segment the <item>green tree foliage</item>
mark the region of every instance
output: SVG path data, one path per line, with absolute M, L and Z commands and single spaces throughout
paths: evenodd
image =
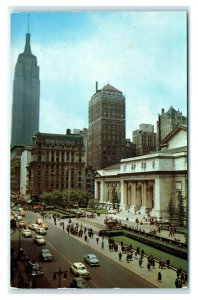
M 89 200 L 91 196 L 87 191 L 79 189 L 68 189 L 63 191 L 57 190 L 52 191 L 54 192 L 48 192 L 50 193 L 45 192 L 41 194 L 40 199 L 45 205 L 64 206 L 68 208 L 75 207 L 86 207 L 88 204 Z

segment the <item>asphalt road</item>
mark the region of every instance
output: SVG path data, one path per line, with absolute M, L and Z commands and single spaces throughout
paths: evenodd
M 59 284 L 58 277 L 55 281 L 53 278 L 53 271 L 59 271 L 60 267 L 62 271 L 67 270 L 67 277 L 65 281 L 61 275 L 61 287 L 69 288 L 69 283 L 74 276 L 70 271 L 70 265 L 74 262 L 83 262 L 83 256 L 87 253 L 93 253 L 92 248 L 76 239 L 71 235 L 69 235 L 64 231 L 58 227 L 46 221 L 48 224 L 49 228 L 45 237 L 47 242 L 45 246 L 39 246 L 34 243 L 32 238 L 24 238 L 21 233 L 21 247 L 26 248 L 30 255 L 31 260 L 35 260 L 41 263 L 45 275 L 33 279 L 33 285 L 37 288 L 57 288 Z M 99 252 L 94 251 L 100 261 L 100 267 L 90 267 L 85 263 L 91 275 L 91 279 L 87 280 L 88 288 L 153 288 L 155 287 L 140 277 L 134 274 Z M 42 248 L 48 248 L 54 256 L 54 260 L 51 262 L 42 262 L 39 258 L 39 254 Z M 18 247 L 19 233 L 17 229 L 16 232 L 11 234 L 11 242 L 16 254 Z M 31 212 L 26 212 L 25 221 L 29 223 L 35 223 L 36 218 L 37 218 L 35 214 Z M 33 230 L 33 237 L 35 234 Z

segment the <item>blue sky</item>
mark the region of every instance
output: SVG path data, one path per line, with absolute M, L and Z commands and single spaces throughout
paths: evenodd
M 132 139 L 132 131 L 137 129 L 140 123 L 152 123 L 156 127 L 157 118 L 162 109 L 168 110 L 171 105 L 176 109 L 182 110 L 183 115 L 187 115 L 187 16 L 185 11 L 160 11 L 110 12 L 39 12 L 30 12 L 30 21 L 31 45 L 32 52 L 37 58 L 40 69 L 41 90 L 40 97 L 40 132 L 64 133 L 67 128 L 88 128 L 88 105 L 90 98 L 95 92 L 95 82 L 98 81 L 99 89 L 109 82 L 109 83 L 123 92 L 126 98 L 126 137 Z M 27 12 L 25 13 L 12 13 L 11 18 L 11 81 L 13 80 L 14 68 L 19 53 L 23 53 L 25 42 L 25 35 L 27 31 Z

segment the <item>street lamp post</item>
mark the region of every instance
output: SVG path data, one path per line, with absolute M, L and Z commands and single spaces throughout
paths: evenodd
M 18 239 L 18 254 L 20 252 L 21 244 L 21 230 L 19 222 L 18 223 L 19 236 Z
M 59 270 L 60 271 L 53 272 L 53 279 L 56 280 L 58 275 L 59 285 L 58 287 L 60 288 L 61 286 L 61 278 L 63 274 L 63 280 L 66 280 L 67 276 L 67 271 L 66 270 L 62 271 L 61 268 L 61 266 Z

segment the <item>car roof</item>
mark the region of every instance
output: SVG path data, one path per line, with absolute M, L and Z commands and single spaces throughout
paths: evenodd
M 82 263 L 80 262 L 76 262 L 72 264 L 75 265 L 77 267 L 83 267 L 81 266 L 85 267 L 86 266 Z

